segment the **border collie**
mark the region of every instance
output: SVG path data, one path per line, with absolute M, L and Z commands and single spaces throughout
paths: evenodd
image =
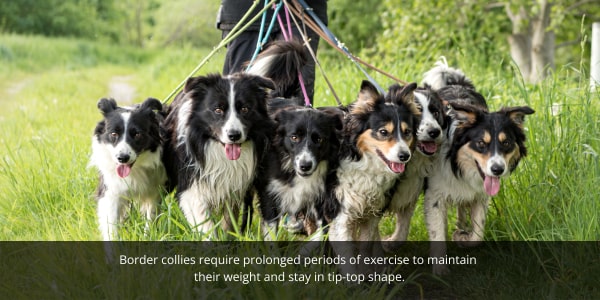
M 424 200 L 425 219 L 431 243 L 430 257 L 446 257 L 447 209 L 452 205 L 457 205 L 457 229 L 451 237 L 461 246 L 474 246 L 483 241 L 486 216 L 490 198 L 499 192 L 501 179 L 510 175 L 515 169 L 520 161 L 527 153 L 525 145 L 524 122 L 525 115 L 533 114 L 534 110 L 526 106 L 503 108 L 495 112 L 488 112 L 484 98 L 474 90 L 473 86 L 461 71 L 440 65 L 428 74 L 433 77 L 446 78 L 446 86 L 442 84 L 437 86 L 440 97 L 449 103 L 451 107 L 448 113 L 451 118 L 448 134 L 448 141 L 442 145 L 439 162 L 429 176 Z M 444 274 L 448 272 L 447 265 L 435 264 L 432 272 L 436 274 Z M 470 213 L 470 229 L 467 225 L 467 213 Z
M 276 132 L 273 142 L 273 150 L 268 153 L 263 170 L 265 174 L 260 174 L 256 184 L 263 221 L 263 228 L 267 230 L 264 234 L 267 240 L 276 232 L 280 217 L 286 213 L 293 216 L 303 212 L 306 233 L 310 236 L 323 225 L 321 210 L 326 193 L 325 189 L 327 176 L 337 167 L 340 143 L 338 134 L 342 129 L 342 118 L 311 108 L 294 105 L 274 112 L 273 118 L 277 126 Z
M 396 223 L 395 230 L 391 236 L 387 238 L 384 244 L 387 251 L 391 251 L 398 247 L 401 243 L 395 243 L 406 241 L 409 231 L 410 222 L 419 196 L 423 190 L 426 178 L 439 156 L 438 151 L 446 138 L 445 132 L 447 127 L 447 119 L 442 101 L 436 92 L 428 88 L 415 90 L 415 101 L 421 113 L 421 118 L 416 131 L 416 150 L 410 162 L 407 166 L 404 175 L 399 179 L 394 191 L 390 204 L 389 210 L 395 214 L 396 218 Z
M 92 153 L 89 165 L 99 169 L 99 182 L 96 195 L 98 202 L 97 211 L 100 229 L 103 239 L 107 241 L 117 238 L 118 224 L 122 222 L 126 214 L 126 210 L 131 202 L 136 202 L 149 222 L 156 216 L 158 206 L 160 202 L 160 192 L 164 185 L 167 178 L 164 166 L 161 159 L 163 150 L 161 132 L 162 115 L 154 111 L 162 111 L 162 105 L 157 99 L 149 98 L 140 105 L 129 107 L 118 107 L 115 99 L 99 99 L 97 106 L 105 118 L 96 125 L 92 141 Z
M 267 152 L 272 134 L 273 126 L 267 114 L 266 104 L 269 98 L 269 91 L 276 88 L 271 80 L 258 76 L 242 73 L 225 76 L 213 74 L 188 79 L 182 92 L 177 95 L 170 107 L 165 124 L 167 130 L 169 148 L 164 152 L 169 178 L 177 187 L 176 197 L 183 212 L 191 226 L 206 239 L 213 238 L 213 230 L 217 221 L 223 216 L 222 227 L 226 232 L 233 229 L 233 223 L 237 218 L 240 206 L 251 191 L 251 185 L 255 178 L 257 168 L 262 162 Z
M 380 242 L 378 225 L 383 213 L 389 204 L 388 192 L 396 182 L 397 178 L 405 171 L 405 165 L 411 158 L 415 145 L 414 134 L 420 113 L 414 102 L 413 91 L 417 88 L 415 83 L 402 88 L 397 85 L 392 86 L 387 96 L 380 95 L 376 88 L 368 81 L 363 81 L 357 100 L 349 106 L 349 110 L 344 127 L 344 143 L 342 147 L 340 164 L 336 172 L 336 177 L 332 184 L 329 201 L 335 208 L 329 211 L 330 216 L 336 215 L 331 222 L 329 230 L 329 240 L 337 253 L 346 257 L 354 256 L 357 252 L 351 244 L 334 242 L 338 241 L 359 241 Z M 368 256 L 378 250 L 374 244 L 366 243 L 367 247 L 360 250 Z

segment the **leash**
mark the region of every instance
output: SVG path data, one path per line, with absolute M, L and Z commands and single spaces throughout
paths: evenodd
M 270 6 L 278 0 L 271 0 L 267 5 L 245 24 L 244 23 L 249 17 L 251 13 L 257 6 L 259 2 L 258 0 L 254 0 L 253 4 L 240 20 L 228 34 L 215 48 L 196 66 L 182 82 L 173 89 L 171 93 L 166 96 L 162 103 L 163 105 L 167 104 L 170 99 L 183 87 L 189 78 L 190 78 L 214 56 L 218 51 L 224 47 L 230 42 L 237 37 L 243 32 L 263 14 Z
M 251 67 L 254 62 L 260 51 L 262 51 L 263 47 L 267 42 L 275 23 L 276 18 L 282 6 L 282 2 L 276 4 L 274 8 L 274 13 L 272 17 L 266 32 L 265 31 L 263 36 L 264 27 L 264 23 L 266 19 L 266 14 L 267 16 L 266 9 L 263 13 L 259 35 L 256 48 L 251 59 L 247 66 L 246 71 L 248 71 Z M 265 0 L 265 6 L 268 6 L 267 0 Z
M 305 26 L 302 27 L 303 30 L 300 30 L 301 27 L 296 19 L 293 13 L 290 16 L 297 28 L 303 41 L 305 46 L 318 67 L 329 88 L 337 103 L 339 107 L 343 106 L 343 105 L 333 87 L 333 86 L 320 62 L 317 58 L 313 50 L 309 45 L 309 38 L 308 40 Z M 288 8 L 289 6 L 288 1 L 284 0 L 283 1 Z M 302 20 L 304 25 L 304 16 L 302 13 Z
M 336 50 L 342 53 L 355 64 L 375 86 L 383 93 L 385 92 L 376 82 L 360 65 L 361 64 L 401 84 L 407 84 L 407 82 L 397 78 L 391 74 L 380 69 L 372 65 L 353 55 L 347 48 L 318 17 L 314 12 L 312 8 L 308 6 L 304 0 L 291 0 L 299 6 L 297 7 L 290 6 L 292 13 L 298 16 L 301 16 L 301 11 L 306 11 L 313 20 L 307 19 L 305 23 L 316 33 Z
M 286 17 L 286 21 L 288 26 L 286 34 L 286 29 L 284 24 L 279 14 L 277 14 L 277 19 L 279 23 L 283 36 L 286 41 L 290 41 L 292 38 L 292 33 L 293 35 L 290 19 L 289 9 L 285 5 L 284 9 Z M 301 70 L 297 70 L 299 83 L 304 97 L 305 107 L 312 107 L 305 85 Z M 307 48 L 310 48 L 310 45 L 306 45 Z M 299 30 L 300 32 L 300 27 Z

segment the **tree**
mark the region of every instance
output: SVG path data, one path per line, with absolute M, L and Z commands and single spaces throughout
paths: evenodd
M 508 38 L 510 48 L 511 56 L 519 68 L 523 77 L 526 82 L 537 83 L 541 81 L 548 75 L 550 70 L 554 70 L 555 33 L 550 26 L 552 3 L 547 0 L 538 0 L 538 8 L 533 10 L 533 6 L 528 9 L 524 5 L 520 5 L 517 13 L 513 12 L 509 4 L 505 4 L 507 14 L 512 24 L 512 33 Z M 537 11 L 537 13 L 531 13 L 527 11 Z
M 377 53 L 385 59 L 413 61 L 426 58 L 429 62 L 444 54 L 451 62 L 455 58 L 468 58 L 463 64 L 475 62 L 486 65 L 514 60 L 527 83 L 538 83 L 551 73 L 555 66 L 583 62 L 587 60 L 590 45 L 585 39 L 585 35 L 591 28 L 591 22 L 600 21 L 600 7 L 597 0 L 514 0 L 491 3 L 485 0 L 435 1 L 416 0 L 412 1 L 403 1 L 383 0 L 382 32 L 377 39 Z

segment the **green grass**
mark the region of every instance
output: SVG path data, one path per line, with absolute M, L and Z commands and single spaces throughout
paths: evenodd
M 96 183 L 96 171 L 87 167 L 93 128 L 101 116 L 96 107 L 97 100 L 107 95 L 109 81 L 116 76 L 129 76 L 140 101 L 149 96 L 164 99 L 209 51 L 195 48 L 172 48 L 165 51 L 132 49 L 76 40 L 0 35 L 0 100 L 3 108 L 0 115 L 0 241 L 87 241 L 99 239 L 93 195 Z M 600 170 L 598 155 L 600 148 L 599 92 L 590 92 L 583 71 L 567 66 L 558 69 L 553 76 L 538 86 L 523 85 L 510 64 L 499 58 L 496 64 L 479 64 L 461 51 L 447 60 L 466 71 L 489 101 L 492 110 L 509 105 L 529 105 L 537 111 L 526 119 L 528 155 L 510 178 L 502 181 L 501 193 L 493 199 L 486 228 L 486 241 L 600 241 L 599 200 Z M 487 255 L 492 253 L 523 267 L 510 270 L 516 274 L 512 279 L 491 273 L 483 277 L 461 268 L 441 282 L 428 274 L 428 268 L 418 269 L 411 280 L 400 288 L 409 290 L 411 294 L 430 293 L 422 290 L 422 282 L 433 283 L 441 296 L 446 290 L 458 296 L 483 297 L 497 283 L 507 287 L 497 291 L 496 298 L 505 298 L 511 295 L 543 295 L 561 298 L 564 294 L 584 296 L 590 292 L 581 270 L 564 267 L 560 252 L 540 264 L 553 270 L 551 276 L 542 277 L 523 290 L 522 276 L 540 273 L 531 263 L 534 259 L 510 252 L 481 249 L 474 252 Z M 121 230 L 121 239 L 129 241 L 194 241 L 202 238 L 190 229 L 172 195 L 165 195 L 160 214 L 147 234 L 144 230 L 145 222 L 135 209 Z M 341 100 L 347 104 L 354 99 L 363 76 L 344 58 L 324 56 L 322 63 Z M 383 68 L 408 81 L 420 81 L 421 73 L 431 67 L 436 58 L 424 57 L 419 60 L 388 65 Z M 320 294 L 304 293 L 307 298 L 326 296 L 383 297 L 391 291 L 376 286 L 356 293 L 334 289 Z M 257 216 L 248 232 L 220 233 L 219 239 L 253 241 L 260 240 L 259 222 Z M 411 224 L 410 240 L 428 240 L 420 205 Z M 317 77 L 316 106 L 335 105 L 335 101 L 322 78 Z M 223 55 L 221 51 L 198 73 L 220 72 Z M 287 297 L 278 291 L 263 291 L 260 285 L 255 288 L 244 287 L 246 294 Z M 101 292 L 96 290 L 82 295 L 116 297 L 106 291 L 118 288 L 116 280 Z M 386 216 L 381 225 L 382 234 L 391 234 L 395 222 Z M 302 239 L 280 230 L 277 240 Z M 561 112 L 554 116 L 550 110 L 556 103 L 561 105 Z M 383 86 L 391 83 L 387 78 L 374 75 Z M 577 255 L 575 265 L 586 259 Z M 225 295 L 236 296 L 236 292 L 229 290 Z M 183 288 L 193 288 L 187 282 Z M 499 269 L 506 270 L 506 266 L 498 265 Z

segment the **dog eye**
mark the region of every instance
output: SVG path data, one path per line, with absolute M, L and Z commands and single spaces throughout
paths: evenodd
M 296 135 L 291 135 L 290 138 L 293 142 L 297 142 L 301 139 Z
M 388 130 L 384 129 L 381 129 L 378 131 L 381 136 L 386 137 L 390 134 L 389 133 Z
M 506 140 L 501 143 L 503 147 L 508 148 L 511 146 L 511 142 L 507 140 Z
M 317 137 L 313 137 L 313 141 L 318 144 L 320 144 L 325 140 L 322 137 L 316 136 Z
M 433 115 L 435 119 L 438 119 L 439 117 L 439 113 L 440 112 L 437 111 L 433 112 Z
M 219 108 L 215 108 L 214 111 L 215 114 L 222 115 L 224 113 L 223 109 L 218 107 Z
M 115 140 L 118 139 L 119 135 L 119 134 L 115 132 L 111 132 L 113 133 L 110 133 L 110 137 Z
M 412 134 L 412 130 L 407 128 L 407 129 L 404 130 L 403 134 L 406 136 L 408 136 Z
M 242 107 L 240 110 L 242 114 L 244 114 L 248 113 L 249 110 L 248 107 Z
M 483 140 L 481 140 L 476 143 L 477 148 L 481 149 L 485 149 L 487 145 Z

